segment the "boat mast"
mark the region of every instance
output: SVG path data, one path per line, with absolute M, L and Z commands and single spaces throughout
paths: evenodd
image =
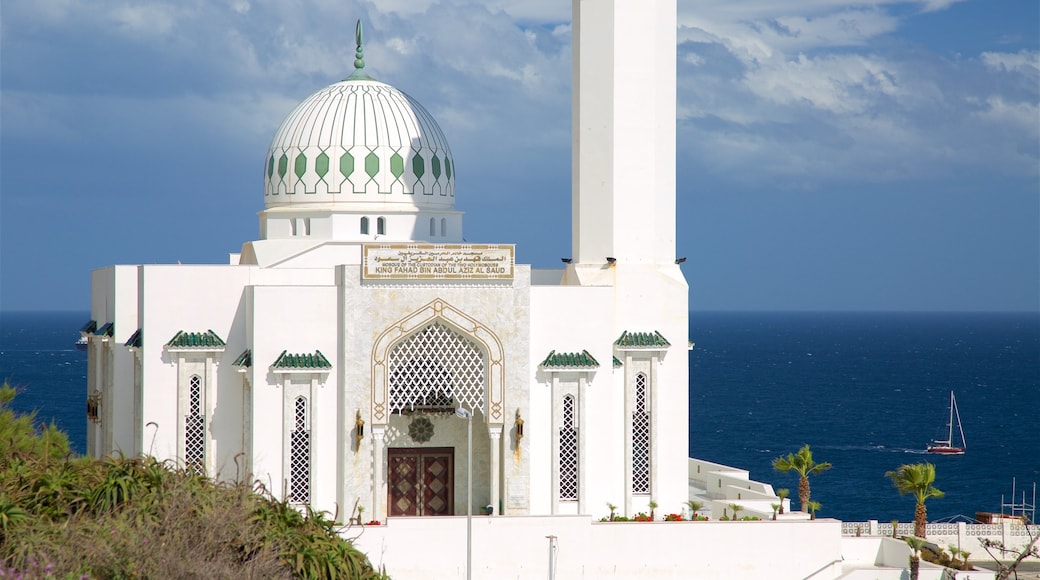
M 956 414 L 957 424 L 961 438 L 961 446 L 966 449 L 966 440 L 964 436 L 961 420 L 954 396 L 953 391 L 951 391 L 951 421 L 949 438 L 950 436 L 950 444 L 952 447 L 952 421 L 955 412 Z

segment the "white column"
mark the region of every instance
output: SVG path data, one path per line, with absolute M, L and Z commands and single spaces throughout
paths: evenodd
M 384 441 L 386 425 L 373 425 L 371 429 L 372 433 L 373 461 L 372 490 L 373 490 L 372 501 L 372 512 L 374 519 L 385 522 L 386 518 L 385 504 L 386 494 L 386 490 L 384 484 L 384 461 L 383 457 Z
M 660 411 L 658 404 L 659 376 L 659 368 L 660 360 L 659 353 L 654 352 L 651 357 L 645 394 L 648 399 L 649 413 L 649 429 L 650 439 L 649 443 L 650 481 L 649 491 L 651 500 L 659 498 L 661 489 L 659 475 L 660 471 L 659 467 L 662 455 L 660 451 L 663 447 L 660 443 L 661 439 L 658 430 Z
M 576 442 L 578 459 L 578 514 L 586 514 L 587 499 L 586 494 L 586 455 L 585 451 L 586 421 L 585 417 L 586 413 L 585 397 L 584 393 L 588 383 L 588 374 L 583 373 L 579 375 L 577 398 L 577 410 L 578 420 L 577 424 L 578 438 Z
M 551 379 L 550 407 L 551 411 L 550 432 L 551 451 L 550 458 L 551 487 L 549 491 L 550 501 L 550 513 L 555 516 L 558 512 L 560 481 L 560 447 L 559 434 L 560 426 L 558 417 L 559 413 L 559 374 L 554 372 Z
M 490 499 L 495 515 L 501 515 L 502 507 L 500 504 L 500 470 L 502 451 L 501 449 L 502 441 L 501 437 L 503 432 L 503 425 L 488 425 L 490 441 L 490 470 L 491 468 L 490 480 L 491 488 Z

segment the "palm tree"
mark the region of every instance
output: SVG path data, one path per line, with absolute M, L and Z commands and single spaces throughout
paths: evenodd
M 933 497 L 940 498 L 944 497 L 945 493 L 932 486 L 935 480 L 935 468 L 933 464 L 925 462 L 916 464 L 906 464 L 901 466 L 895 471 L 886 472 L 886 476 L 890 478 L 901 495 L 912 492 L 916 500 L 915 517 L 914 521 L 915 527 L 914 535 L 926 539 L 927 512 L 925 505 L 926 500 Z
M 689 508 L 691 512 L 690 520 L 696 520 L 697 512 L 704 507 L 704 503 L 699 501 L 693 500 L 688 500 L 686 503 Z
M 814 501 L 810 501 L 807 503 L 810 514 L 810 519 L 815 521 L 816 517 L 816 512 L 821 506 L 820 502 Z
M 733 512 L 733 521 L 736 521 L 738 518 L 738 513 L 743 510 L 743 506 L 735 503 L 731 503 L 727 505 Z
M 906 537 L 904 539 L 912 551 L 912 553 L 909 559 L 909 576 L 910 580 L 919 580 L 920 553 L 925 543 L 923 539 L 916 537 Z
M 790 490 L 786 488 L 780 488 L 775 491 L 777 495 L 780 500 L 779 514 L 783 515 L 785 512 L 784 504 L 784 500 L 789 497 Z
M 810 497 L 810 488 L 808 476 L 818 474 L 833 467 L 829 462 L 817 463 L 812 459 L 812 453 L 807 443 L 795 453 L 773 459 L 772 465 L 776 470 L 785 473 L 793 470 L 800 475 L 798 493 L 802 512 L 806 511 Z

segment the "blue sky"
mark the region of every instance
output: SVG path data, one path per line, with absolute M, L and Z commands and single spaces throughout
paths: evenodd
M 554 268 L 570 253 L 570 3 L 566 0 L 297 0 L 156 1 L 14 0 L 3 2 L 0 94 L 0 310 L 86 310 L 91 270 L 116 263 L 220 263 L 258 233 L 264 155 L 278 125 L 300 100 L 352 71 L 354 21 L 365 22 L 367 71 L 419 99 L 437 119 L 451 144 L 457 166 L 457 207 L 465 211 L 466 240 L 517 244 L 518 261 Z M 1040 310 L 1040 8 L 1035 0 L 925 0 L 906 2 L 827 0 L 679 0 L 678 245 L 695 310 Z

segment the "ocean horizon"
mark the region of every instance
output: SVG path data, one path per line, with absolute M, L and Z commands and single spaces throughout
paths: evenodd
M 692 311 L 690 338 L 696 345 L 690 354 L 690 456 L 749 470 L 753 479 L 791 489 L 796 504 L 797 476 L 772 471 L 771 460 L 809 443 L 818 462 L 832 462 L 833 468 L 811 479 L 813 499 L 822 503 L 818 515 L 850 521 L 911 521 L 915 502 L 911 496 L 900 497 L 885 474 L 905 463 L 930 462 L 936 465 L 936 484 L 947 496 L 927 501 L 929 521 L 970 520 L 979 511 L 1001 512 L 1001 503 L 1033 502 L 1034 482 L 1040 482 L 1040 312 Z M 86 355 L 74 346 L 88 311 L 4 311 L 0 313 L 0 377 L 20 389 L 12 407 L 21 412 L 36 412 L 38 422 L 52 422 L 67 433 L 76 452 L 86 451 Z M 961 456 L 937 456 L 924 451 L 928 441 L 945 432 L 950 391 L 955 391 L 968 449 Z M 678 510 L 680 506 L 660 506 L 664 510 Z

